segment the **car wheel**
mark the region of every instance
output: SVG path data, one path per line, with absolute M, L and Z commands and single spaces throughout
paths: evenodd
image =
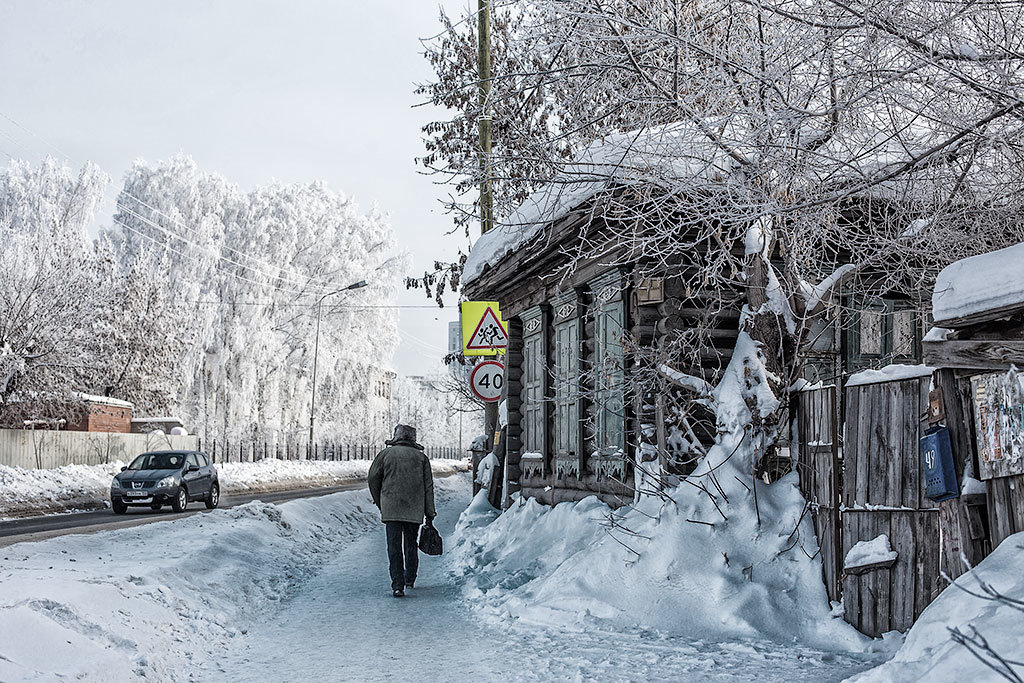
M 219 484 L 213 484 L 205 501 L 206 509 L 213 509 L 217 507 L 219 503 Z
M 172 509 L 176 512 L 184 512 L 188 503 L 188 494 L 187 490 L 184 486 L 180 486 L 173 502 L 172 503 Z
M 115 514 L 125 514 L 128 506 L 122 502 L 117 500 L 111 500 L 111 508 Z

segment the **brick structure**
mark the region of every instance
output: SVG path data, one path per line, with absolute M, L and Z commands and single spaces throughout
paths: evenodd
M 81 395 L 84 405 L 84 410 L 75 418 L 68 421 L 66 429 L 70 431 L 79 431 L 117 433 L 131 433 L 131 419 L 133 404 L 115 398 L 87 395 Z

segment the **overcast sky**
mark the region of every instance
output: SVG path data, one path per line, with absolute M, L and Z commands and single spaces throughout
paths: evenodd
M 112 176 L 111 199 L 133 159 L 154 162 L 182 152 L 192 155 L 203 170 L 218 173 L 246 188 L 271 182 L 307 182 L 318 179 L 354 198 L 365 210 L 374 204 L 390 213 L 400 243 L 412 254 L 413 273 L 421 273 L 437 259 L 448 260 L 466 240 L 443 236 L 452 225 L 437 201 L 446 191 L 418 172 L 413 158 L 421 154 L 420 127 L 440 113 L 417 104 L 413 85 L 430 77 L 419 39 L 437 33 L 439 4 L 456 15 L 466 0 L 278 0 L 163 0 L 6 0 L 0 12 L 0 164 L 9 156 L 36 161 L 47 154 L 66 158 L 75 168 L 91 159 Z M 435 366 L 447 347 L 447 321 L 457 317 L 453 299 L 451 308 L 400 310 L 401 345 L 394 364 L 400 373 L 419 374 Z M 401 305 L 428 304 L 422 291 L 400 293 Z M 99 224 L 108 222 L 114 208 L 110 201 L 98 217 Z

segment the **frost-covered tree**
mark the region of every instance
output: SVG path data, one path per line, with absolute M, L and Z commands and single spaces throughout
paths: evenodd
M 423 445 L 444 447 L 457 446 L 464 449 L 483 429 L 483 415 L 482 406 L 473 403 L 452 389 L 449 374 L 442 367 L 427 375 L 412 377 L 399 375 L 394 381 L 392 393 L 392 415 L 395 422 L 415 426 L 418 431 L 418 438 Z
M 77 173 L 47 157 L 37 168 L 23 162 L 14 162 L 0 174 L 0 360 L 0 421 L 15 425 L 28 418 L 67 417 L 67 405 L 73 401 L 72 392 L 82 389 L 82 379 L 97 366 L 99 345 L 92 328 L 97 312 L 105 309 L 109 294 L 109 283 L 105 282 L 84 228 L 103 192 L 108 178 L 92 163 Z
M 80 393 L 106 395 L 131 401 L 143 410 L 167 409 L 179 383 L 174 363 L 179 355 L 181 339 L 175 331 L 179 321 L 172 306 L 160 295 L 161 264 L 123 261 L 111 243 L 89 237 L 86 228 L 109 180 L 94 164 L 88 164 L 77 173 L 48 157 L 37 167 L 17 161 L 0 174 L 0 340 L 0 421 L 18 426 L 23 419 L 66 418 L 74 411 Z
M 718 407 L 719 427 L 742 431 L 748 471 L 778 440 L 786 387 L 801 373 L 799 350 L 837 291 L 915 295 L 928 289 L 937 270 L 948 261 L 1023 239 L 1021 157 L 1024 147 L 1024 8 L 999 2 L 822 2 L 721 0 L 632 2 L 628 0 L 539 0 L 520 13 L 499 44 L 508 53 L 496 64 L 490 91 L 496 118 L 509 101 L 545 119 L 525 160 L 536 173 L 516 177 L 515 197 L 544 185 L 574 194 L 587 184 L 600 189 L 586 194 L 596 222 L 614 227 L 602 233 L 581 234 L 562 274 L 623 244 L 622 257 L 657 272 L 686 270 L 694 290 L 722 294 L 708 307 L 736 305 L 727 298 L 739 293 L 745 303 L 744 324 L 733 360 L 741 372 L 747 416 L 723 415 L 719 395 L 701 378 L 672 373 L 673 380 L 702 403 Z M 478 85 L 464 60 L 444 60 L 432 55 L 439 82 L 462 88 L 465 103 Z M 699 334 L 673 340 L 659 362 L 687 368 L 710 340 Z M 479 182 L 482 165 L 458 161 L 473 141 L 469 129 L 461 147 L 445 138 L 436 154 L 458 162 L 465 189 Z M 471 44 L 473 22 L 450 22 L 438 50 Z M 517 149 L 495 132 L 498 169 Z M 513 232 L 528 228 L 506 210 L 498 228 Z M 659 390 L 653 369 L 638 391 Z M 528 97 L 535 86 L 544 92 L 542 104 Z
M 302 442 L 307 440 L 314 357 L 317 363 L 316 412 L 318 439 L 364 439 L 366 424 L 375 424 L 376 412 L 372 388 L 388 369 L 397 341 L 396 314 L 392 308 L 401 262 L 387 218 L 375 210 L 363 214 L 351 200 L 320 183 L 260 187 L 246 193 L 219 176 L 201 171 L 189 157 L 178 157 L 153 167 L 138 162 L 126 176 L 112 230 L 125 258 L 164 262 L 163 296 L 173 300 L 187 312 L 179 332 L 188 342 L 176 369 L 183 382 L 176 399 L 181 412 L 198 433 L 207 437 Z M 343 292 L 344 287 L 361 279 L 370 283 L 365 288 Z M 316 325 L 318 308 L 320 312 L 319 346 Z

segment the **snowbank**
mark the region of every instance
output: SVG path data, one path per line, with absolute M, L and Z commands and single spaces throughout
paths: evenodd
M 53 680 L 58 678 L 97 681 L 146 679 L 164 681 L 188 680 L 189 669 L 216 671 L 216 661 L 225 648 L 262 620 L 353 539 L 379 524 L 379 513 L 364 490 L 276 505 L 257 503 L 166 522 L 87 535 L 70 535 L 35 543 L 22 543 L 2 549 L 4 571 L 0 576 L 0 680 Z M 466 476 L 438 480 L 436 488 L 440 501 L 463 491 L 468 484 Z
M 939 323 L 1012 306 L 1024 306 L 1024 242 L 1010 247 L 957 261 L 944 268 L 937 277 L 932 299 L 933 319 Z
M 948 587 L 926 609 L 907 635 L 903 645 L 892 660 L 851 680 L 863 683 L 870 681 L 913 681 L 917 680 L 958 682 L 992 680 L 1020 680 L 1024 675 L 1024 641 L 1020 635 L 1024 620 L 1024 533 L 1018 533 L 1004 540 L 996 550 L 971 571 L 957 579 L 956 584 Z M 1000 664 L 992 654 L 984 653 L 983 642 L 998 656 L 1016 663 Z
M 281 460 L 269 458 L 253 463 L 221 463 L 217 465 L 219 476 L 226 493 L 266 490 L 270 488 L 290 488 L 314 485 L 328 485 L 366 478 L 372 460 L 332 461 L 300 460 Z M 469 471 L 468 461 L 457 460 L 431 460 L 432 472 L 437 476 Z
M 25 469 L 0 465 L 0 518 L 17 513 L 22 514 L 55 510 L 94 509 L 101 506 L 102 502 L 108 498 L 111 479 L 124 464 L 118 461 L 107 465 L 69 465 L 54 469 Z
M 105 465 L 70 465 L 54 469 L 28 469 L 0 466 L 0 517 L 80 509 L 96 509 L 108 505 L 110 481 L 126 463 L 116 461 Z M 217 467 L 224 495 L 316 486 L 326 486 L 366 478 L 370 460 L 335 461 L 281 460 L 271 458 L 252 463 L 217 463 Z M 431 460 L 432 469 L 436 477 L 470 469 L 467 461 L 445 460 Z
M 612 511 L 594 497 L 549 508 L 531 499 L 505 512 L 490 524 L 487 512 L 479 503 L 460 522 L 454 549 L 456 571 L 466 579 L 467 595 L 493 620 L 513 619 L 577 629 L 596 621 L 609 628 L 653 628 L 667 634 L 718 640 L 769 639 L 837 651 L 864 650 L 868 640 L 830 614 L 809 516 L 799 520 L 804 502 L 791 475 L 770 486 L 757 486 L 763 525 L 757 526 L 750 496 L 737 484 L 728 489 L 727 522 L 717 513 L 709 498 L 672 491 L 680 506 L 641 505 L 642 509 L 625 511 L 617 523 L 629 531 L 609 531 L 606 524 Z

